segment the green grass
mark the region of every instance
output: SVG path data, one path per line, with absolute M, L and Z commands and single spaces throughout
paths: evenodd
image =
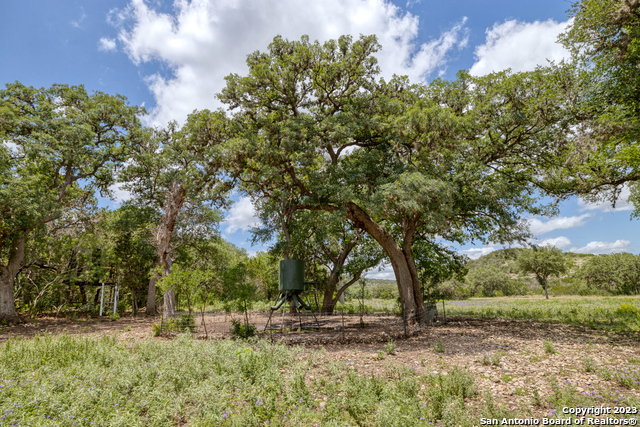
M 447 303 L 447 314 L 453 316 L 470 316 L 484 318 L 504 318 L 543 321 L 548 321 L 587 326 L 596 329 L 608 330 L 620 332 L 640 332 L 640 297 L 587 297 L 573 296 L 571 297 L 555 297 L 548 300 L 539 297 L 493 298 L 479 298 L 460 302 L 461 305 Z
M 380 375 L 362 372 L 334 362 L 324 352 L 316 351 L 302 357 L 303 349 L 257 341 L 244 342 L 231 340 L 209 341 L 194 340 L 187 335 L 181 335 L 172 341 L 158 340 L 119 342 L 114 337 L 92 338 L 65 336 L 7 340 L 0 347 L 0 424 L 4 425 L 153 426 L 179 425 L 202 426 L 236 426 L 279 425 L 419 425 L 440 420 L 475 393 L 472 376 L 465 370 L 456 368 L 449 374 L 419 375 L 415 369 L 400 364 L 390 366 Z M 307 376 L 314 366 L 327 367 L 327 372 L 311 381 Z
M 388 361 L 380 372 L 345 364 L 333 358 L 325 351 L 312 351 L 261 341 L 218 340 L 214 341 L 194 340 L 188 335 L 179 335 L 175 340 L 117 341 L 115 337 L 92 338 L 69 336 L 52 337 L 48 335 L 29 339 L 10 339 L 0 345 L 0 425 L 47 426 L 62 425 L 91 426 L 159 426 L 178 425 L 201 426 L 278 426 L 355 425 L 378 426 L 476 425 L 481 416 L 504 414 L 526 416 L 529 408 L 514 412 L 494 402 L 490 395 L 480 398 L 473 376 L 464 368 L 443 365 L 439 373 L 430 369 L 421 374 L 416 367 Z M 537 405 L 555 410 L 565 406 L 624 403 L 638 406 L 637 400 L 604 390 L 578 391 L 577 384 L 563 383 L 555 384 L 553 394 L 544 398 L 537 397 Z M 623 385 L 633 387 L 633 383 L 626 384 L 630 368 L 626 366 L 602 372 Z M 512 381 L 505 374 L 503 381 Z

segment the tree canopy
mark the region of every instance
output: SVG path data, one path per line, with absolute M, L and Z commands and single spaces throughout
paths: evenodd
M 566 272 L 568 268 L 568 261 L 565 255 L 560 250 L 552 246 L 535 247 L 522 251 L 518 254 L 517 263 L 522 272 L 535 274 L 536 279 L 545 292 L 546 299 L 548 299 L 548 278 L 554 276 L 558 276 Z
M 471 239 L 505 241 L 517 239 L 525 234 L 518 221 L 522 213 L 543 211 L 535 196 L 542 187 L 538 171 L 555 163 L 566 146 L 564 142 L 570 122 L 561 109 L 572 101 L 560 91 L 567 76 L 562 70 L 514 74 L 503 72 L 475 78 L 462 71 L 454 82 L 437 80 L 428 85 L 413 85 L 405 78 L 395 77 L 389 81 L 378 78 L 379 70 L 373 54 L 380 48 L 374 36 L 361 36 L 357 41 L 347 36 L 321 44 L 305 37 L 295 42 L 276 37 L 267 52 L 256 52 L 248 56 L 249 73 L 243 77 L 232 73 L 219 98 L 232 109 L 240 132 L 234 146 L 233 173 L 245 182 L 272 194 L 284 191 L 291 193 L 287 216 L 301 210 L 338 212 L 377 241 L 385 251 L 394 269 L 405 311 L 420 321 L 424 318 L 421 287 L 412 248 L 416 239 L 465 242 Z
M 83 86 L 53 85 L 49 88 L 36 89 L 17 83 L 8 84 L 0 93 L 0 161 L 0 250 L 6 262 L 0 266 L 0 320 L 17 321 L 13 293 L 13 283 L 24 259 L 25 242 L 32 231 L 91 201 L 97 188 L 105 192 L 113 181 L 115 168 L 127 159 L 132 147 L 141 140 L 141 127 L 138 116 L 145 112 L 140 107 L 128 105 L 125 97 L 119 95 L 113 96 L 100 92 L 88 94 Z

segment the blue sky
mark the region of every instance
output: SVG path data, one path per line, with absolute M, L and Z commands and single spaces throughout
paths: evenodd
M 320 0 L 313 2 L 298 0 L 151 0 L 83 1 L 3 0 L 0 5 L 3 23 L 0 27 L 0 58 L 0 83 L 19 81 L 27 85 L 46 87 L 54 83 L 83 84 L 87 89 L 126 95 L 131 103 L 145 106 L 148 110 L 147 124 L 161 126 L 171 119 L 183 120 L 194 109 L 219 107 L 213 96 L 223 87 L 223 77 L 231 72 L 244 73 L 246 55 L 255 50 L 264 50 L 276 34 L 292 39 L 308 34 L 313 39 L 325 40 L 344 34 L 376 34 L 383 47 L 378 56 L 383 75 L 406 74 L 414 81 L 429 81 L 437 77 L 452 79 L 459 69 L 469 69 L 477 75 L 509 67 L 517 71 L 529 70 L 549 60 L 559 61 L 567 54 L 554 40 L 568 23 L 567 11 L 572 3 L 564 1 L 540 1 L 464 0 L 452 1 Z M 562 203 L 558 217 L 529 219 L 537 243 L 552 243 L 562 249 L 587 253 L 638 252 L 639 223 L 630 220 L 631 207 L 622 199 L 615 210 L 573 199 Z M 250 201 L 236 197 L 237 202 L 220 228 L 224 237 L 251 252 L 265 248 L 249 246 L 247 229 L 255 222 Z M 459 249 L 473 258 L 499 247 L 499 245 L 468 245 Z M 392 278 L 389 269 L 371 274 L 378 277 Z

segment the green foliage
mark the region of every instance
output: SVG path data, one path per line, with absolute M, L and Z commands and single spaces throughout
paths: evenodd
M 189 268 L 185 268 L 180 265 L 175 265 L 170 274 L 161 278 L 156 284 L 164 290 L 173 289 L 176 294 L 186 299 L 187 301 L 189 313 L 191 313 L 193 306 L 197 303 L 205 303 L 213 290 L 215 285 L 219 281 L 214 270 L 197 270 Z
M 529 298 L 512 298 L 486 299 L 480 300 L 474 299 L 455 304 L 447 304 L 447 315 L 464 315 L 485 318 L 494 318 L 498 317 L 507 318 L 557 322 L 587 326 L 591 328 L 625 332 L 640 331 L 640 319 L 633 316 L 621 316 L 616 313 L 622 304 L 626 304 L 636 307 L 640 307 L 640 302 L 639 298 L 609 297 L 573 297 L 569 299 L 562 298 L 551 301 Z
M 365 289 L 367 299 L 368 298 L 372 298 L 388 300 L 395 300 L 398 296 L 398 289 L 395 281 L 392 281 L 367 279 L 367 286 Z
M 526 192 L 539 178 L 541 168 L 555 164 L 566 148 L 564 106 L 571 100 L 562 93 L 563 74 L 539 71 L 517 74 L 503 72 L 477 78 L 462 71 L 454 82 L 436 80 L 427 85 L 411 84 L 406 77 L 395 77 L 388 81 L 381 79 L 374 53 L 381 48 L 374 36 L 361 36 L 357 41 L 346 35 L 323 43 L 311 42 L 307 36 L 289 42 L 278 35 L 265 52 L 255 52 L 247 57 L 247 75 L 230 74 L 218 98 L 231 109 L 239 130 L 228 165 L 229 173 L 241 179 L 255 198 L 270 198 L 281 216 L 269 215 L 285 223 L 292 223 L 302 210 L 340 214 L 381 244 L 387 255 L 404 261 L 395 263 L 407 279 L 415 262 L 424 261 L 423 276 L 439 284 L 459 263 L 451 253 L 446 263 L 429 262 L 432 254 L 420 245 L 435 246 L 439 238 L 462 243 L 472 239 L 510 241 L 524 236 L 518 220 L 524 212 L 543 213 L 541 202 Z M 399 280 L 398 285 L 409 297 L 402 301 L 413 314 L 422 301 L 416 278 Z M 427 299 L 437 298 L 431 289 L 424 289 Z
M 413 249 L 418 273 L 422 287 L 423 301 L 428 302 L 433 302 L 442 299 L 450 299 L 455 295 L 446 286 L 442 286 L 442 283 L 454 277 L 459 280 L 463 278 L 467 272 L 466 265 L 467 257 L 456 254 L 453 250 L 431 242 L 420 241 L 415 244 Z
M 565 33 L 559 39 L 572 53 L 572 65 L 563 64 L 575 75 L 575 81 L 572 85 L 575 99 L 579 101 L 579 109 L 571 114 L 580 118 L 580 131 L 576 137 L 574 152 L 567 160 L 564 173 L 558 176 L 565 194 L 580 194 L 592 201 L 605 201 L 614 205 L 625 183 L 632 182 L 630 201 L 637 202 L 639 194 L 637 182 L 640 177 L 637 137 L 640 129 L 640 95 L 640 78 L 637 71 L 640 64 L 640 21 L 637 1 L 599 0 L 581 0 L 573 5 L 571 12 L 573 20 Z M 637 206 L 633 216 L 638 216 L 638 203 L 633 203 Z M 573 176 L 578 179 L 566 179 Z
M 386 344 L 385 343 L 384 350 L 387 354 L 392 355 L 396 353 L 396 346 L 394 342 L 390 339 Z
M 454 368 L 448 373 L 421 374 L 401 364 L 388 366 L 380 375 L 363 372 L 329 361 L 323 353 L 252 340 L 219 340 L 204 342 L 183 334 L 172 340 L 143 340 L 132 345 L 107 336 L 98 339 L 66 336 L 47 336 L 26 340 L 10 340 L 0 345 L 0 382 L 3 386 L 0 413 L 5 423 L 39 425 L 44 418 L 55 424 L 66 424 L 86 418 L 95 423 L 118 426 L 156 426 L 171 425 L 178 419 L 190 425 L 278 425 L 287 424 L 305 426 L 324 424 L 400 426 L 434 423 L 472 425 L 471 416 L 459 417 L 470 408 L 465 402 L 476 395 L 473 379 L 465 369 Z M 307 373 L 317 362 L 328 368 L 312 380 Z M 18 401 L 31 403 L 16 406 Z
M 197 329 L 193 315 L 184 314 L 180 314 L 179 317 L 173 318 L 163 318 L 159 328 L 160 328 L 159 334 L 164 333 L 177 333 L 188 332 L 195 333 Z M 155 336 L 156 330 L 155 323 L 152 327 Z
M 157 322 L 152 324 L 152 332 L 153 336 L 160 336 L 162 331 L 162 324 L 161 322 Z
M 546 354 L 556 354 L 557 352 L 554 347 L 553 343 L 549 340 L 544 340 L 543 343 L 543 347 L 545 351 Z
M 586 357 L 582 359 L 584 372 L 590 373 L 594 373 L 597 371 L 595 362 L 592 358 L 588 357 Z
M 222 298 L 227 305 L 228 309 L 242 312 L 245 316 L 245 325 L 248 324 L 247 312 L 251 309 L 256 296 L 257 287 L 252 282 L 248 280 L 248 273 L 244 263 L 240 263 L 228 269 L 223 273 L 222 288 Z
M 445 353 L 445 346 L 444 342 L 440 339 L 438 339 L 433 345 L 433 350 L 437 353 Z
M 0 189 L 0 256 L 3 261 L 0 284 L 3 288 L 0 299 L 12 294 L 14 280 L 25 259 L 25 246 L 33 232 L 42 233 L 52 221 L 83 220 L 83 211 L 95 203 L 94 192 L 97 188 L 107 192 L 114 179 L 114 169 L 126 160 L 132 148 L 141 140 L 141 127 L 138 117 L 145 110 L 128 105 L 125 97 L 97 92 L 89 95 L 83 87 L 55 84 L 48 88 L 35 89 L 15 82 L 0 91 L 0 135 L 3 140 L 10 141 L 13 147 L 9 149 L 4 143 L 0 149 L 0 175 L 2 182 Z M 0 316 L 12 319 L 15 315 L 14 298 L 0 301 Z M 39 297 L 41 289 L 36 292 Z
M 501 358 L 501 354 L 498 352 L 493 352 L 495 353 L 488 354 L 484 353 L 480 361 L 483 365 L 489 365 L 498 366 L 500 363 Z
M 257 254 L 246 261 L 246 266 L 248 270 L 250 278 L 256 287 L 257 295 L 262 299 L 272 301 L 278 293 L 279 279 L 279 260 L 273 254 L 265 252 L 258 252 Z
M 634 305 L 628 304 L 622 304 L 615 312 L 616 315 L 627 318 L 632 319 L 640 319 L 640 309 Z
M 548 300 L 548 278 L 551 276 L 558 276 L 568 271 L 568 260 L 560 250 L 552 246 L 546 246 L 541 248 L 535 247 L 522 251 L 518 254 L 517 263 L 522 272 L 534 274 L 541 287 L 545 290 L 545 294 Z
M 640 294 L 640 256 L 627 253 L 618 253 L 607 255 L 599 255 L 588 259 L 578 272 L 579 276 L 585 280 L 588 286 L 614 294 Z
M 250 324 L 245 324 L 238 321 L 232 318 L 232 326 L 231 330 L 232 336 L 236 338 L 247 339 L 252 337 L 256 335 L 257 330 L 255 326 Z
M 482 296 L 492 297 L 498 295 L 508 296 L 513 295 L 520 295 L 525 294 L 527 289 L 525 285 L 517 280 L 513 279 L 504 271 L 494 264 L 489 264 L 485 267 L 471 268 L 466 276 L 465 280 L 472 290 L 472 294 Z
M 620 364 L 615 366 L 601 370 L 599 373 L 606 381 L 614 380 L 624 387 L 640 389 L 640 368 L 626 364 Z

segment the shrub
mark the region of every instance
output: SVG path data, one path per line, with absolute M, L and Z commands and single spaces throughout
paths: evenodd
M 543 343 L 545 353 L 550 354 L 556 354 L 557 352 L 554 347 L 552 342 L 548 340 L 544 340 Z
M 436 343 L 435 344 L 434 342 L 433 349 L 436 353 L 444 353 L 445 351 L 445 346 L 444 341 L 443 343 L 441 339 L 438 339 Z
M 160 323 L 154 323 L 152 326 L 152 330 L 153 336 L 160 336 L 161 332 L 161 328 L 162 324 Z
M 616 315 L 628 319 L 640 319 L 640 310 L 636 306 L 629 304 L 622 304 L 615 312 Z
M 231 330 L 232 336 L 236 338 L 247 339 L 256 335 L 257 330 L 255 326 L 250 324 L 244 324 L 236 320 L 232 320 L 232 328 Z
M 384 347 L 384 350 L 387 354 L 392 355 L 396 353 L 396 348 L 395 343 L 391 340 L 390 339 Z

